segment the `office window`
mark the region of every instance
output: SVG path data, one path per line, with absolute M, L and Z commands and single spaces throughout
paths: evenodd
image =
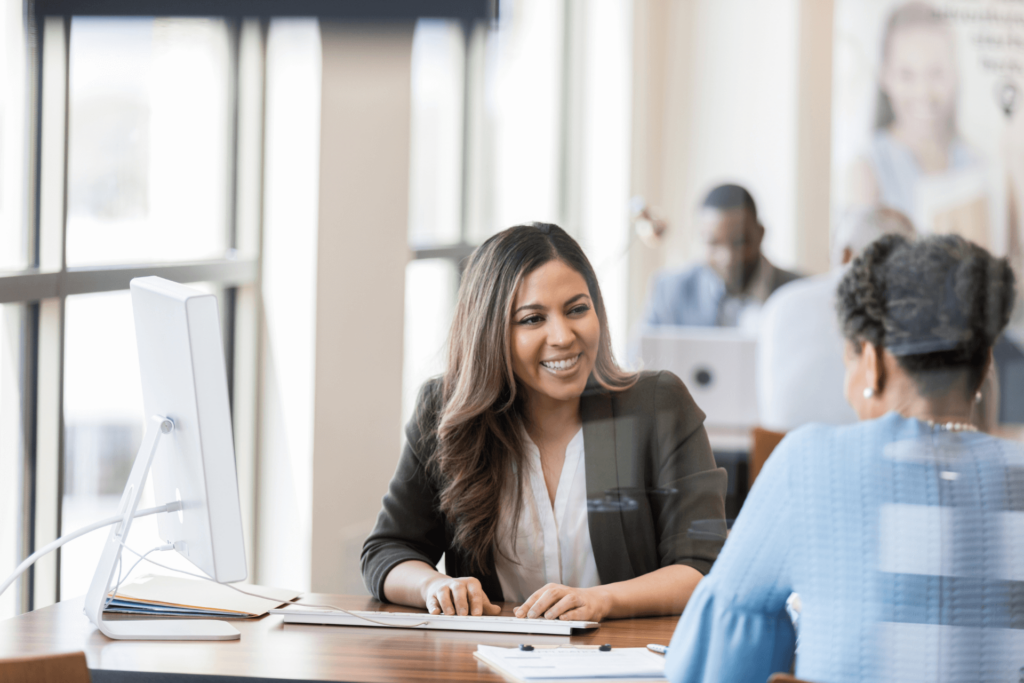
M 129 292 L 124 291 L 67 297 L 65 311 L 64 419 L 64 485 L 61 528 L 65 533 L 116 513 L 119 500 L 142 438 L 143 420 L 142 396 Z M 85 594 L 107 534 L 98 531 L 72 543 L 61 550 L 61 596 L 70 597 Z
M 413 43 L 411 77 L 412 82 L 408 240 L 411 249 L 430 253 L 430 249 L 464 243 L 463 202 L 463 157 L 465 136 L 466 42 L 462 26 L 457 22 L 437 20 L 419 20 L 416 26 Z M 406 267 L 403 376 L 403 425 L 411 417 L 419 389 L 427 378 L 441 373 L 444 368 L 444 350 L 458 286 L 458 256 L 443 258 L 424 258 L 410 262 Z
M 564 3 L 541 0 L 502 1 L 499 28 L 488 36 L 485 92 L 487 123 L 493 149 L 490 160 L 491 188 L 490 233 L 519 223 L 536 221 L 561 222 L 563 103 L 563 89 L 569 86 L 562 78 L 566 39 Z
M 306 540 L 312 535 L 311 516 L 303 513 L 294 496 L 306 496 L 312 485 L 312 444 L 315 384 L 317 253 L 322 66 L 323 58 L 317 19 L 287 19 L 271 20 L 266 41 L 265 183 L 263 190 L 265 259 L 262 264 L 263 289 L 261 294 L 262 336 L 261 372 L 264 390 L 259 426 L 262 453 L 258 486 L 258 543 L 254 548 L 260 581 L 272 585 L 309 586 L 311 561 Z M 378 226 L 364 226 L 369 232 Z
M 24 322 L 25 309 L 21 304 L 0 305 L 0 577 L 6 577 L 20 561 L 23 538 L 21 524 L 23 431 L 22 427 L 23 411 L 19 378 L 22 365 L 23 348 L 21 332 Z M 16 615 L 17 590 L 9 589 L 0 599 L 0 620 Z
M 230 393 L 238 382 L 243 396 L 233 403 L 243 513 L 251 522 L 254 469 L 257 315 L 253 287 L 259 275 L 262 213 L 264 35 L 258 20 L 50 17 L 36 22 L 31 3 L 0 2 L 0 575 L 42 545 L 114 511 L 143 434 L 142 402 L 128 282 L 135 275 L 156 275 L 180 282 L 196 282 L 219 297 Z M 96 531 L 37 562 L 30 576 L 0 598 L 0 618 L 38 608 L 85 592 L 105 534 Z M 147 549 L 158 543 L 155 518 L 134 526 L 130 545 Z M 37 213 L 33 181 L 39 178 Z M 148 491 L 140 504 L 153 504 Z
M 0 2 L 0 272 L 23 268 L 28 264 L 25 174 L 28 148 L 26 121 L 26 57 L 21 3 Z M 24 457 L 22 384 L 25 350 L 25 331 L 27 308 L 20 304 L 0 304 L 0 577 L 6 577 L 20 561 L 24 549 L 23 520 L 23 463 Z M 18 591 L 13 587 L 0 597 L 0 620 L 18 614 Z
M 24 212 L 26 187 L 25 166 L 28 139 L 25 121 L 25 72 L 26 60 L 20 3 L 7 2 L 0 4 L 0 271 L 25 267 L 28 254 L 26 246 L 26 224 Z
M 621 363 L 626 360 L 628 270 L 631 235 L 629 201 L 630 191 L 632 79 L 631 74 L 631 4 L 622 0 L 596 0 L 580 5 L 582 65 L 578 139 L 581 143 L 569 164 L 577 181 L 579 205 L 571 213 L 578 217 L 579 224 L 574 231 L 597 273 L 607 310 L 613 350 Z
M 473 247 L 500 230 L 517 223 L 537 221 L 561 222 L 563 103 L 561 66 L 566 45 L 562 4 L 539 0 L 518 0 L 514 5 L 503 2 L 498 26 L 478 27 L 468 37 L 458 23 L 420 19 L 413 42 L 409 245 L 418 258 L 406 268 L 406 284 L 403 388 L 403 413 L 406 420 L 412 415 L 418 390 L 426 379 L 443 371 L 445 346 L 458 291 L 460 269 Z
M 403 385 L 403 425 L 412 415 L 419 389 L 428 378 L 440 374 L 444 369 L 446 345 L 458 287 L 458 269 L 450 259 L 425 259 L 410 262 L 406 268 Z
M 422 20 L 417 23 L 412 50 L 412 91 L 409 218 L 409 244 L 415 247 L 457 243 L 461 236 L 464 81 L 465 42 L 462 28 L 458 22 L 435 20 Z
M 227 249 L 230 196 L 230 112 L 229 35 L 224 21 L 208 19 L 109 19 L 75 18 L 71 25 L 69 72 L 67 261 L 69 266 L 221 258 Z

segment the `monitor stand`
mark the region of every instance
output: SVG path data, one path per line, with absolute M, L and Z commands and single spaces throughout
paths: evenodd
M 122 549 L 123 540 L 127 538 L 133 517 L 137 510 L 144 486 L 161 437 L 170 433 L 174 428 L 173 422 L 165 417 L 152 416 L 147 423 L 144 437 L 120 502 L 119 513 L 123 515 L 121 522 L 111 526 L 101 557 L 86 597 L 85 610 L 88 617 L 104 635 L 112 639 L 141 640 L 235 640 L 240 638 L 239 631 L 224 621 L 190 619 L 170 620 L 103 620 L 103 611 Z

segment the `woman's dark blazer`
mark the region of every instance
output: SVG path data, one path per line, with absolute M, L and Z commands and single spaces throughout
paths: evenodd
M 703 423 L 704 416 L 679 378 L 669 372 L 642 372 L 635 386 L 620 392 L 607 391 L 591 380 L 581 399 L 580 411 L 583 425 L 589 532 L 601 584 L 629 580 L 665 566 L 683 563 L 707 574 L 725 539 L 724 497 L 727 484 L 726 470 L 717 468 Z M 439 509 L 439 484 L 426 468 L 431 440 L 421 435 L 420 424 L 435 424 L 440 380 L 431 380 L 421 392 L 417 412 L 406 428 L 407 441 L 374 528 L 364 544 L 361 559 L 363 579 L 376 599 L 385 600 L 383 587 L 387 574 L 401 562 L 418 559 L 434 567 L 444 553 L 447 575 L 477 577 L 491 602 L 504 600 L 493 562 L 486 572 L 471 573 L 464 554 L 452 544 L 452 529 Z M 434 410 L 427 420 L 419 420 L 419 412 Z

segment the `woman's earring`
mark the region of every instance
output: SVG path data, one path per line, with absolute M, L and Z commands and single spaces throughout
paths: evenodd
M 863 397 L 866 399 L 872 399 L 875 395 L 875 391 L 872 387 L 868 387 L 863 390 Z
M 979 391 L 977 391 L 974 398 L 976 404 L 977 403 L 981 403 L 983 399 L 982 393 L 979 389 Z

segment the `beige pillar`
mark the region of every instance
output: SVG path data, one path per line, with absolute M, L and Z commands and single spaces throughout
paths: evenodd
M 667 217 L 667 202 L 674 193 L 666 185 L 666 173 L 682 165 L 667 165 L 666 155 L 669 151 L 668 98 L 672 95 L 668 75 L 673 69 L 671 44 L 686 42 L 677 36 L 670 38 L 674 15 L 687 10 L 686 6 L 672 6 L 672 0 L 635 0 L 633 27 L 633 72 L 631 194 L 644 197 L 649 207 L 661 217 Z M 640 320 L 644 309 L 649 279 L 665 262 L 665 250 L 635 243 L 629 254 L 628 313 L 628 328 L 632 334 Z
M 408 258 L 407 236 L 412 24 L 350 24 L 321 22 L 322 66 L 319 220 L 317 253 L 311 583 L 314 592 L 351 593 L 364 592 L 359 569 L 359 552 L 379 510 L 380 500 L 396 464 L 401 443 L 401 399 L 405 269 Z
M 798 99 L 797 206 L 797 262 L 805 273 L 820 273 L 829 269 L 831 205 L 830 198 L 833 23 L 834 0 L 801 0 L 799 9 L 800 25 L 800 46 Z

